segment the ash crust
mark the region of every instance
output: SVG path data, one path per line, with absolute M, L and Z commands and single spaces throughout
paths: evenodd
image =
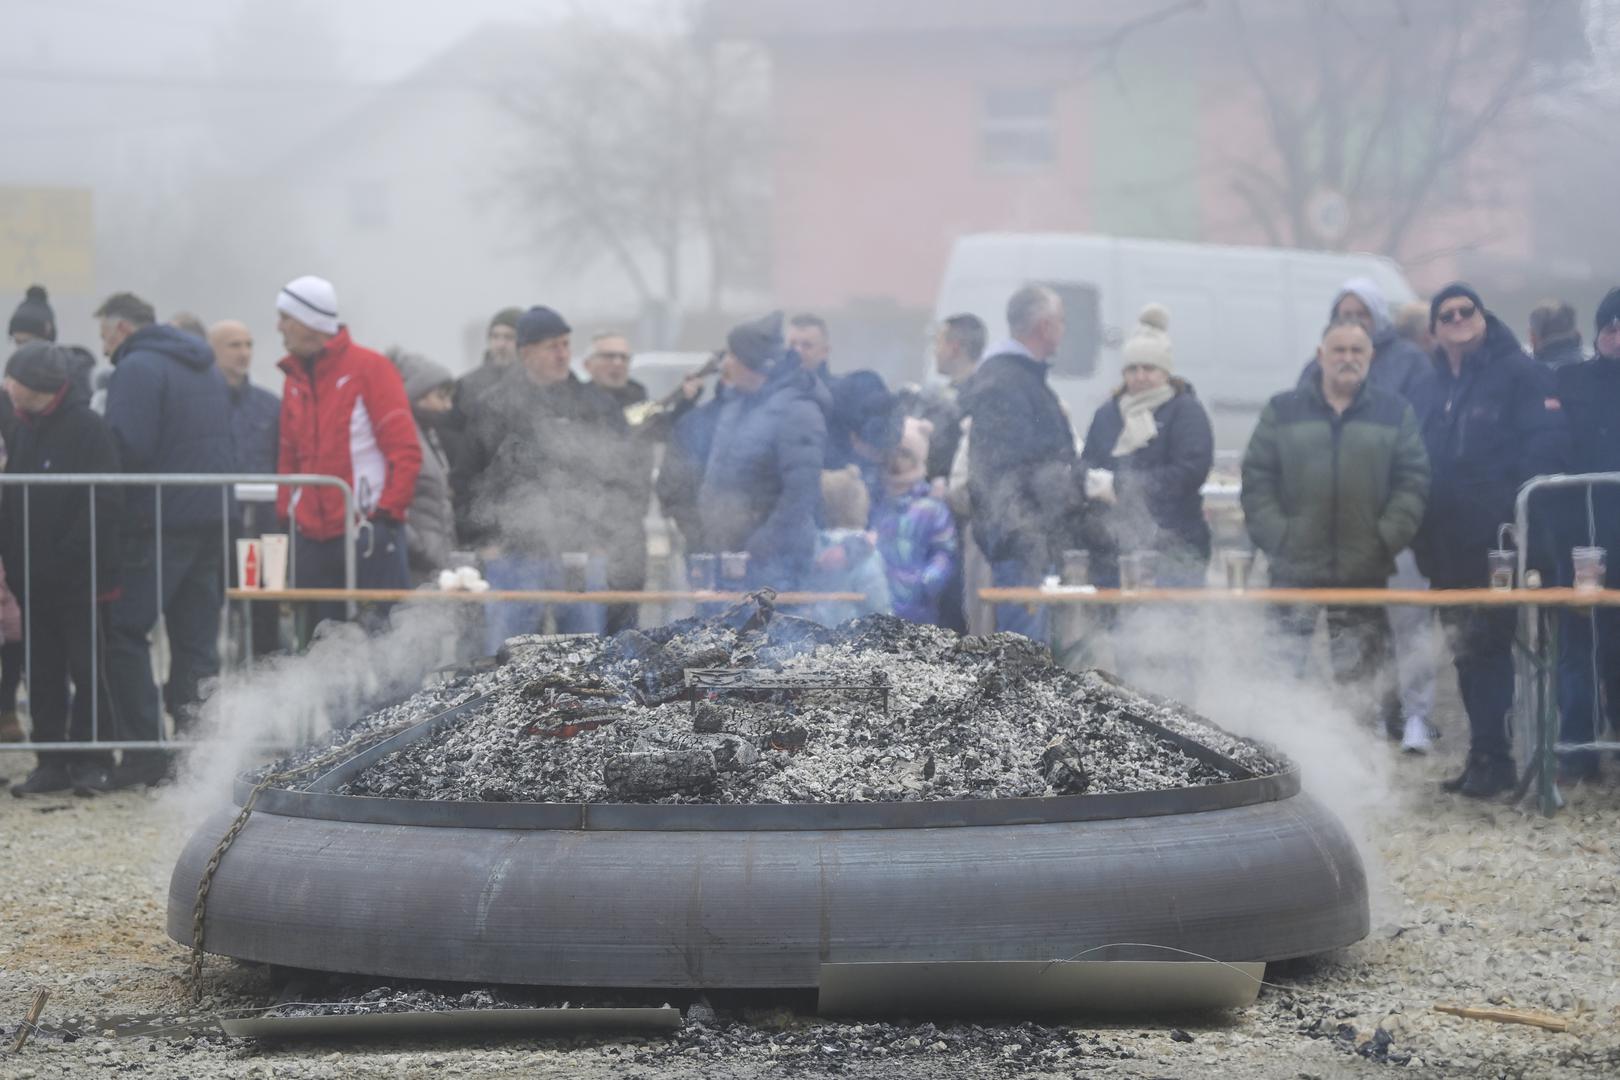
M 1287 764 L 1271 750 L 1228 734 L 1177 705 L 1133 692 L 1102 672 L 1071 673 L 1055 665 L 1046 647 L 1011 633 L 972 638 L 886 616 L 871 616 L 830 629 L 772 610 L 768 598 L 756 598 L 709 620 L 691 619 L 594 642 L 513 639 L 499 667 L 458 677 L 366 718 L 347 732 L 390 732 L 484 694 L 484 703 L 458 722 L 373 764 L 339 790 L 348 795 L 452 801 L 695 804 L 787 804 L 977 799 L 1151 791 L 1228 782 L 1244 775 L 1203 762 L 1140 724 L 1146 720 L 1215 750 L 1257 776 L 1275 773 Z M 692 668 L 743 670 L 810 684 L 809 689 L 721 690 L 695 706 L 685 698 L 684 672 Z

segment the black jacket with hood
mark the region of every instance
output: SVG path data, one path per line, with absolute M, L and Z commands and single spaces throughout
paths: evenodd
M 124 472 L 131 473 L 229 473 L 238 471 L 228 386 L 206 341 L 167 325 L 148 325 L 134 332 L 111 356 L 114 369 L 107 393 L 106 420 L 118 442 Z M 217 487 L 167 487 L 163 489 L 162 528 L 220 528 L 226 507 Z M 156 517 L 152 488 L 126 488 L 125 531 L 151 533 Z

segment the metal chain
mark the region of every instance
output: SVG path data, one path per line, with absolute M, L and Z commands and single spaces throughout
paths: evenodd
M 355 749 L 352 743 L 346 743 L 321 756 L 296 766 L 266 775 L 254 786 L 243 801 L 241 809 L 214 849 L 201 875 L 194 903 L 191 952 L 187 973 L 194 1003 L 202 999 L 202 974 L 204 959 L 204 929 L 207 900 L 214 877 L 225 854 L 245 826 L 261 793 L 270 787 L 338 762 L 354 754 Z M 399 725 L 398 730 L 410 725 Z

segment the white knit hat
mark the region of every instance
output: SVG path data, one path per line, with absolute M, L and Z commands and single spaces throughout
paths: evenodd
M 326 334 L 336 334 L 340 328 L 335 290 L 330 282 L 320 277 L 306 275 L 295 279 L 282 288 L 276 299 L 277 309 L 313 330 Z
M 1125 367 L 1136 364 L 1158 367 L 1168 373 L 1174 373 L 1172 345 L 1168 332 L 1169 314 L 1163 304 L 1149 303 L 1140 313 L 1138 322 L 1123 346 Z

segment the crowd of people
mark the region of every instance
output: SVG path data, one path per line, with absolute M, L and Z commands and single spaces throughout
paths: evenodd
M 1158 586 L 1201 588 L 1210 570 L 1212 534 L 1202 492 L 1215 460 L 1211 421 L 1193 386 L 1177 372 L 1169 310 L 1150 303 L 1123 342 L 1120 386 L 1079 431 L 1049 381 L 1066 322 L 1056 291 L 1030 283 L 1006 302 L 1007 339 L 991 343 L 983 318 L 966 312 L 941 321 L 933 343 L 938 380 L 892 389 L 875 370 L 837 370 L 828 324 L 815 314 L 771 315 L 735 326 L 712 359 L 659 401 L 634 379 L 634 346 L 623 332 L 593 334 L 577 371 L 572 326 L 551 307 L 503 308 L 489 322 L 482 364 L 459 378 L 435 360 L 399 348 L 377 353 L 350 338 L 332 282 L 306 275 L 277 293 L 281 397 L 252 382 L 252 335 L 241 321 L 158 320 L 151 304 L 127 292 L 110 296 L 95 313 L 112 374 L 100 391 L 89 351 L 61 344 L 45 290 L 32 288 L 14 313 L 0 420 L 9 473 L 321 474 L 350 484 L 356 520 L 336 488 L 282 486 L 273 505 L 237 504 L 212 487 L 7 487 L 0 499 L 0 563 L 27 625 L 6 633 L 0 738 L 20 738 L 15 706 L 26 633 L 34 740 L 155 740 L 166 708 L 182 731 L 192 722 L 203 683 L 215 674 L 228 549 L 221 536 L 290 532 L 294 587 L 342 586 L 350 526 L 359 588 L 410 589 L 471 558 L 493 589 L 634 593 L 647 587 L 649 509 L 670 523 L 690 588 L 738 591 L 762 587 L 819 594 L 794 610 L 827 623 L 879 610 L 969 633 L 1008 630 L 1050 639 L 1045 605 L 979 603 L 980 586 L 1037 587 L 1083 551 L 1090 582 L 1106 589 L 1147 558 Z M 1422 309 L 1393 313 L 1373 282 L 1352 280 L 1330 302 L 1320 345 L 1295 382 L 1265 405 L 1242 460 L 1242 513 L 1274 586 L 1480 588 L 1520 485 L 1535 474 L 1620 469 L 1620 288 L 1597 310 L 1595 355 L 1585 359 L 1570 306 L 1548 302 L 1531 317 L 1532 357 L 1467 284 L 1447 285 Z M 1350 701 L 1413 752 L 1430 747 L 1435 671 L 1409 643 L 1431 629 L 1427 608 L 1276 606 L 1274 629 L 1303 674 L 1319 619 L 1325 619 L 1332 675 Z M 1447 789 L 1487 797 L 1514 785 L 1506 722 L 1513 692 L 1511 608 L 1442 608 L 1472 738 L 1466 767 Z M 1620 629 L 1606 612 L 1565 616 L 1561 695 L 1568 736 L 1589 738 L 1597 696 L 1620 708 Z M 169 764 L 158 751 L 47 753 L 13 792 L 100 791 L 160 780 Z M 1620 540 L 1620 498 L 1600 490 L 1591 503 L 1543 503 L 1545 528 L 1520 540 L 1548 584 L 1569 580 L 1571 542 Z M 483 647 L 532 631 L 615 633 L 637 625 L 637 603 L 496 603 L 484 606 Z M 161 616 L 171 648 L 167 685 L 153 681 L 149 639 Z M 279 646 L 274 606 L 252 605 L 256 648 Z M 1563 763 L 1571 778 L 1595 776 L 1596 757 L 1573 753 Z

